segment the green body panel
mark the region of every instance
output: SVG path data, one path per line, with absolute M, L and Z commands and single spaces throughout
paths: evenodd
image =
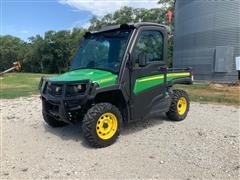
M 90 80 L 99 84 L 100 87 L 103 87 L 113 85 L 116 83 L 117 75 L 107 71 L 94 69 L 81 69 L 77 70 L 71 71 L 60 75 L 49 78 L 50 81 L 73 81 L 86 80 Z
M 58 82 L 65 81 L 75 81 L 86 80 L 90 80 L 99 84 L 100 87 L 104 87 L 116 84 L 117 75 L 110 72 L 101 70 L 93 69 L 80 69 L 78 70 L 71 71 L 60 75 L 49 78 L 50 81 L 60 81 Z M 164 83 L 164 76 L 163 74 L 159 74 L 157 75 L 143 77 L 136 79 L 133 92 L 137 94 L 145 90 Z M 180 78 L 189 77 L 191 73 L 187 72 L 182 72 L 178 73 L 168 73 L 167 76 L 167 81 L 175 80 L 176 79 Z
M 137 94 L 145 90 L 164 83 L 164 76 L 163 74 L 160 74 L 151 76 L 143 77 L 136 79 L 134 86 L 134 91 L 133 89 L 134 94 Z M 180 78 L 189 77 L 190 75 L 190 73 L 188 72 L 181 72 L 177 73 L 168 73 L 167 76 L 167 81 L 171 81 Z

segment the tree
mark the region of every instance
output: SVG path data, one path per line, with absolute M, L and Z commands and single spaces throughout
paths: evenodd
M 147 22 L 153 22 L 157 23 L 166 24 L 166 18 L 164 12 L 163 13 L 162 9 L 158 8 L 149 9 L 139 8 L 133 9 L 135 8 L 127 7 L 125 6 L 111 14 L 108 14 L 98 19 L 95 15 L 90 21 L 91 24 L 89 28 L 90 31 L 102 29 L 100 28 L 107 25 L 122 24 L 128 23 Z
M 44 38 L 38 35 L 34 37 L 29 38 L 29 44 L 28 42 L 29 50 L 25 56 L 23 64 L 23 70 L 32 72 L 51 73 L 61 73 L 67 70 L 69 65 L 79 46 L 83 38 L 83 36 L 86 30 L 77 28 L 75 28 L 71 31 L 64 31 L 66 30 L 55 32 L 57 31 L 49 31 L 45 33 Z
M 158 3 L 159 4 L 161 5 L 162 9 L 167 10 L 172 9 L 172 11 L 175 3 L 175 0 L 159 0 Z
M 29 39 L 30 43 L 27 44 L 28 48 L 28 50 L 25 55 L 24 57 L 23 64 L 23 71 L 32 72 L 39 72 L 43 73 L 44 71 L 43 61 L 42 58 L 44 50 L 44 42 L 43 38 L 39 35 L 34 36 L 36 37 L 30 37 Z
M 2 71 L 6 69 L 11 67 L 13 62 L 18 61 L 22 62 L 23 60 L 24 54 L 26 50 L 26 43 L 19 38 L 8 35 L 4 36 L 0 36 L 0 45 L 1 43 L 0 50 L 0 63 L 1 61 L 0 67 L 0 71 Z

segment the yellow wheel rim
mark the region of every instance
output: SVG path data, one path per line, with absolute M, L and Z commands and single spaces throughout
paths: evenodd
M 178 101 L 177 103 L 177 107 L 178 113 L 179 115 L 183 115 L 186 111 L 187 107 L 187 101 L 185 97 L 181 97 Z
M 118 127 L 118 123 L 117 118 L 113 113 L 103 113 L 99 118 L 96 125 L 96 130 L 98 137 L 104 140 L 107 140 L 113 137 L 116 132 Z

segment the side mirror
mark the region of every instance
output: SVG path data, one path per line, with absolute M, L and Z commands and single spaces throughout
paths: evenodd
M 147 57 L 145 53 L 140 53 L 138 57 L 139 65 L 141 67 L 142 67 L 146 66 L 147 62 Z

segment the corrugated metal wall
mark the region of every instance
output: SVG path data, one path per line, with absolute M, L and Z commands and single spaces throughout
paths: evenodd
M 173 67 L 183 67 L 190 66 L 194 68 L 195 79 L 202 80 L 209 80 L 227 82 L 234 82 L 238 80 L 238 71 L 235 70 L 235 57 L 240 55 L 240 0 L 176 0 L 175 8 L 176 12 L 175 17 L 174 51 Z

